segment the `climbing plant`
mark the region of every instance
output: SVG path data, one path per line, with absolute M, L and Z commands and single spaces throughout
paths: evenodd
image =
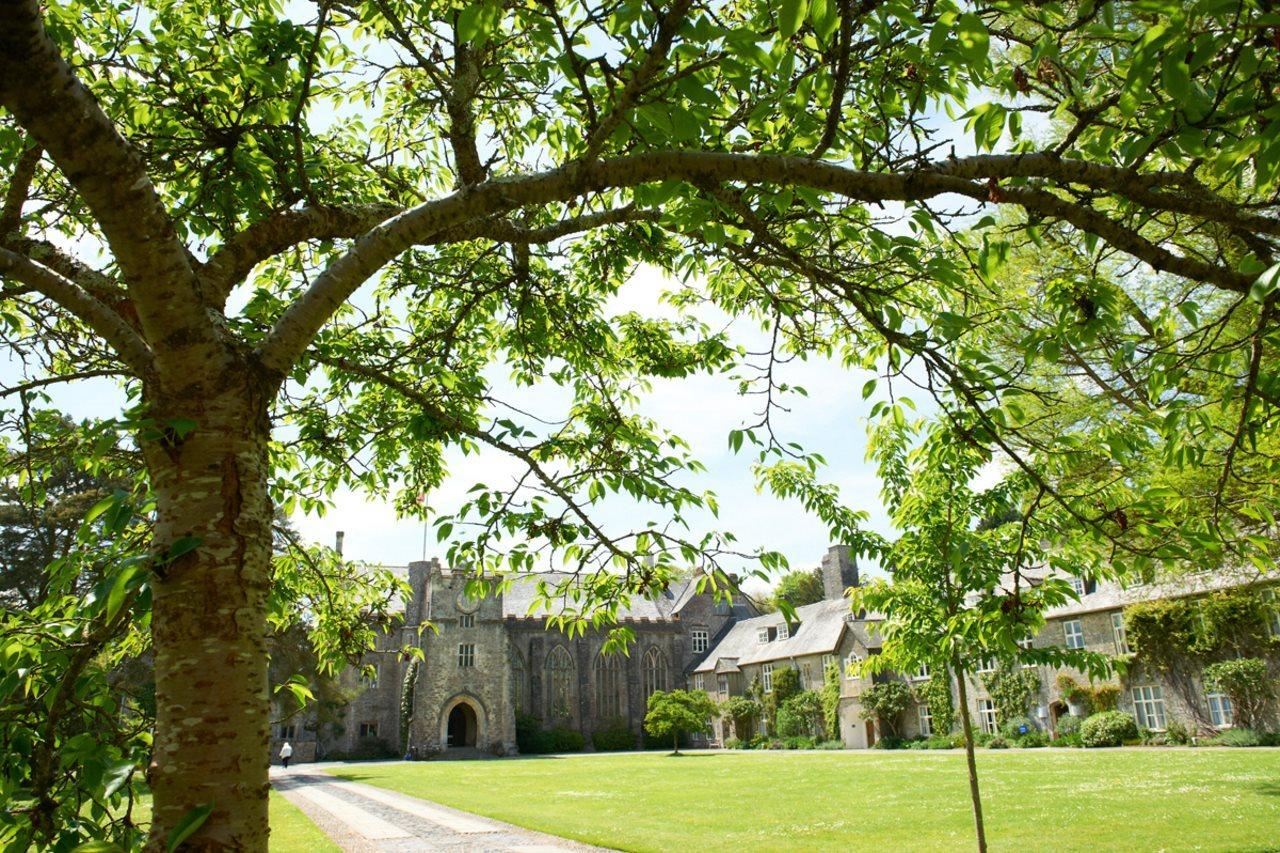
M 1276 692 L 1276 679 L 1272 677 L 1264 660 L 1257 658 L 1241 658 L 1214 663 L 1204 669 L 1204 680 L 1206 689 L 1219 691 L 1226 694 L 1231 701 L 1234 713 L 1234 724 L 1239 727 L 1252 728 L 1263 728 L 1267 722 L 1267 709 Z
M 828 736 L 834 738 L 839 736 L 839 722 L 838 715 L 840 699 L 841 679 L 841 666 L 837 663 L 832 663 L 827 665 L 824 671 L 824 680 L 821 690 L 823 713 Z
M 1026 716 L 1028 707 L 1040 688 L 1040 678 L 1036 669 L 1014 666 L 1000 669 L 985 676 L 983 680 L 989 695 L 995 705 L 998 725 L 1018 720 Z
M 407 754 L 410 734 L 410 730 L 414 714 L 414 694 L 421 660 L 417 658 L 413 658 L 408 662 L 403 680 L 400 704 L 400 748 L 401 754 Z
M 913 686 L 917 701 L 927 704 L 931 716 L 933 732 L 937 734 L 949 733 L 954 725 L 955 717 L 955 708 L 951 688 L 949 671 L 944 669 L 930 678 Z
M 861 714 L 864 719 L 875 719 L 891 735 L 897 735 L 900 717 L 909 705 L 911 697 L 910 689 L 901 681 L 888 681 L 876 684 L 861 696 Z

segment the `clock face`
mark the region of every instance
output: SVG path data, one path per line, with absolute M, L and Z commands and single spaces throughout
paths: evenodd
M 456 606 L 458 610 L 464 613 L 473 613 L 480 608 L 480 600 L 469 596 L 463 590 L 457 597 L 456 602 Z

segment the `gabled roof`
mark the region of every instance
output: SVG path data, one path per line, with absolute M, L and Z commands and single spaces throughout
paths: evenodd
M 717 665 L 719 661 L 734 661 L 735 667 L 810 655 L 833 653 L 838 647 L 843 633 L 852 619 L 848 601 L 841 599 L 832 599 L 796 608 L 796 615 L 799 621 L 794 631 L 787 639 L 761 643 L 758 637 L 759 629 L 780 626 L 784 620 L 781 613 L 773 613 L 741 620 L 734 624 L 721 640 L 692 671 L 697 672 L 721 671 Z
M 1100 582 L 1093 593 L 1082 595 L 1079 601 L 1072 601 L 1046 612 L 1046 618 L 1061 618 L 1095 612 L 1119 609 L 1129 604 L 1160 599 L 1177 598 L 1204 594 L 1215 591 L 1253 585 L 1275 580 L 1275 575 L 1264 574 L 1253 569 L 1219 570 L 1161 579 L 1151 584 L 1135 585 L 1126 588 L 1112 582 Z

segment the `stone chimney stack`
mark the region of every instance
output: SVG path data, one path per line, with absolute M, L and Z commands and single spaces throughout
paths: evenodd
M 410 626 L 419 624 L 424 618 L 423 607 L 425 592 L 429 577 L 433 570 L 438 568 L 434 561 L 424 561 L 410 561 L 408 568 L 408 581 L 411 588 L 410 599 L 406 602 L 405 613 L 405 624 Z
M 858 568 L 847 545 L 832 545 L 823 557 L 821 566 L 825 599 L 842 599 L 846 589 L 859 585 Z
M 342 558 L 345 534 L 344 531 L 340 530 L 336 532 L 335 539 L 335 550 L 338 556 Z

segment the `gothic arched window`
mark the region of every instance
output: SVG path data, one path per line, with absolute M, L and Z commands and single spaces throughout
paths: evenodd
M 605 720 L 622 717 L 624 704 L 625 678 L 622 660 L 619 655 L 601 652 L 597 656 L 594 667 L 594 676 L 596 693 L 597 713 L 600 718 Z
M 651 694 L 659 690 L 664 691 L 668 690 L 668 674 L 666 658 L 658 648 L 652 646 L 646 653 L 643 660 L 644 694 L 646 702 Z
M 548 655 L 545 666 L 548 701 L 548 718 L 554 722 L 566 722 L 571 719 L 573 703 L 573 685 L 575 678 L 575 667 L 571 656 L 563 646 L 557 645 Z
M 512 687 L 515 713 L 519 714 L 523 712 L 525 705 L 525 698 L 527 694 L 527 675 L 523 657 L 519 651 L 513 649 L 511 658 L 512 672 Z

